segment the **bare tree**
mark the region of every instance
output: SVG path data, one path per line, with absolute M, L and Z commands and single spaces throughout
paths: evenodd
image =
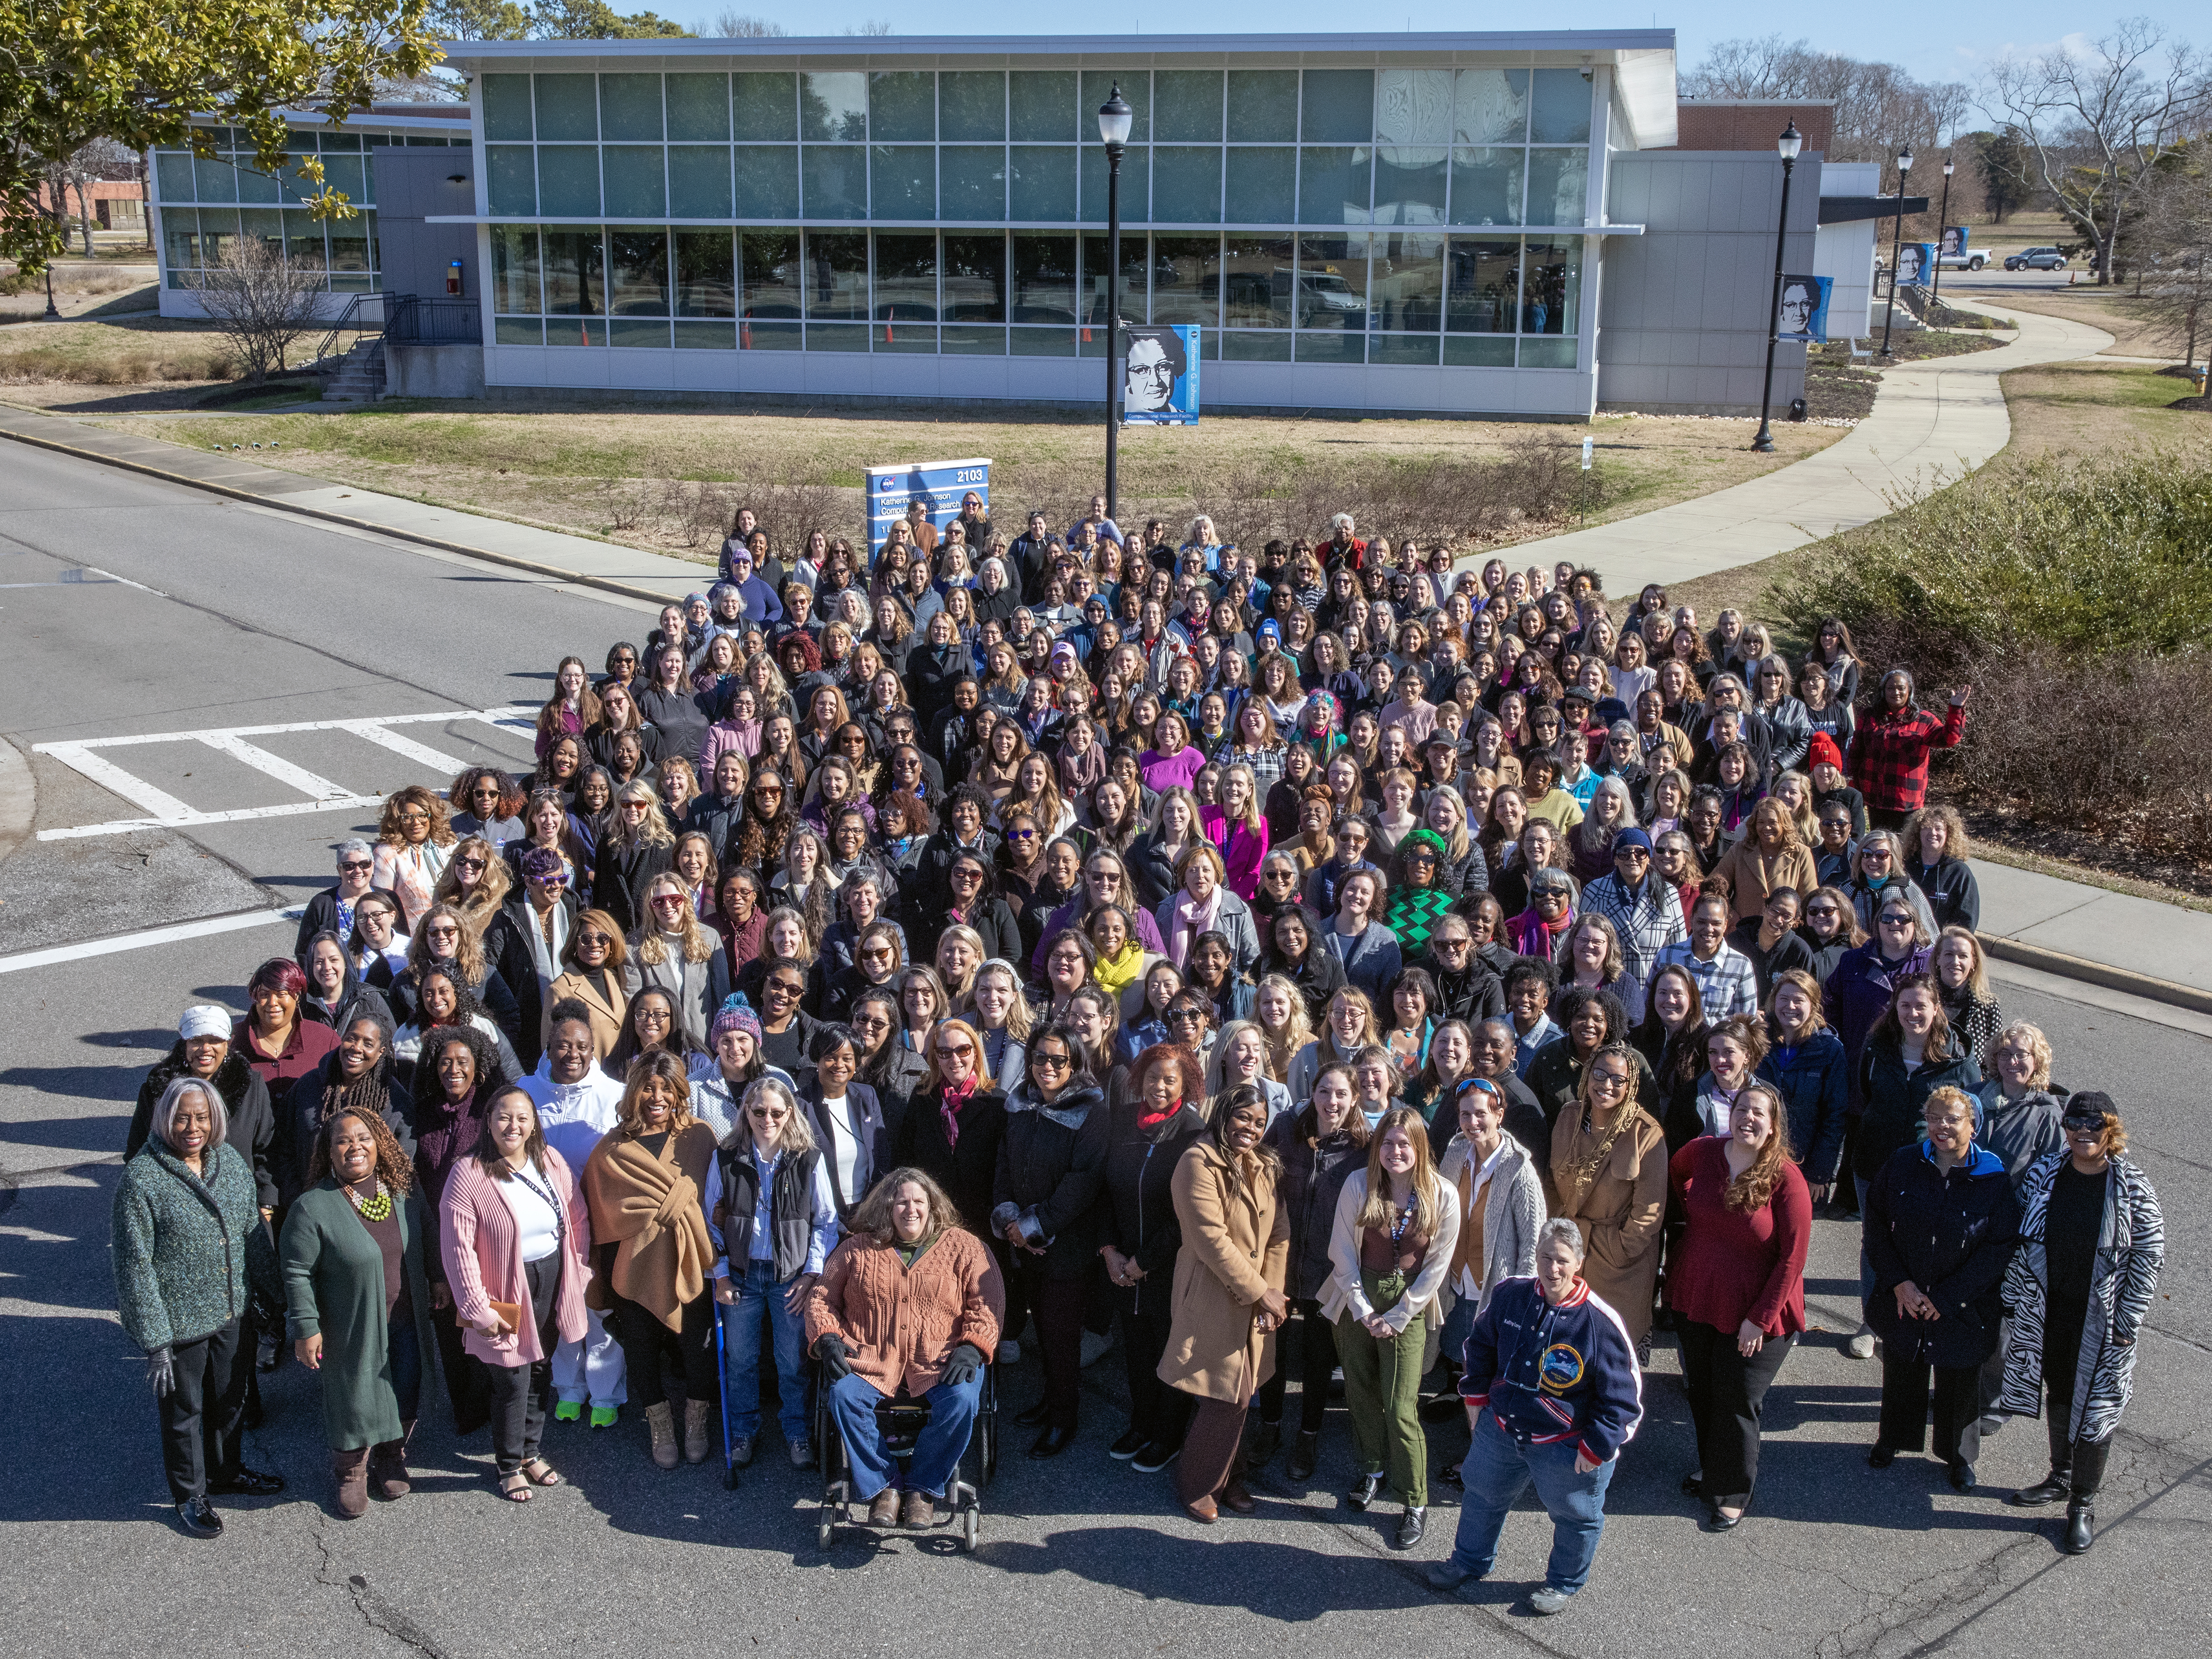
M 70 198 L 73 192 L 86 258 L 94 257 L 95 218 L 89 188 L 122 168 L 131 160 L 130 152 L 110 140 L 97 139 L 62 157 L 48 160 L 45 165 L 46 183 L 56 224 L 64 226 L 70 214 Z
M 1946 133 L 1954 133 L 1972 102 L 1971 89 L 1959 82 L 1920 82 L 1897 65 L 1814 51 L 1805 40 L 1789 42 L 1776 35 L 1760 39 L 1717 42 L 1700 64 L 1680 79 L 1685 95 L 1706 98 L 1830 100 L 1834 104 L 1834 132 L 1826 159 L 1838 161 L 1887 161 L 1907 144 L 1923 155 L 1934 153 Z
M 2183 347 L 2185 367 L 2195 367 L 2199 343 L 2212 333 L 2212 173 L 2202 157 L 2192 155 L 2161 172 L 2145 195 L 2136 267 L 2141 295 L 2161 338 Z
M 2124 21 L 2085 51 L 2060 46 L 2034 59 L 2007 58 L 1995 66 L 1983 94 L 1984 108 L 2017 128 L 2025 144 L 2031 183 L 2049 191 L 2061 212 L 2096 249 L 2099 285 L 2110 284 L 2123 221 L 2136 212 L 2163 161 L 2183 143 L 2203 131 L 2212 92 L 2203 54 L 2143 17 Z
M 857 26 L 848 25 L 842 32 L 848 36 L 884 37 L 891 35 L 894 30 L 888 21 L 870 19 Z
M 712 39 L 751 39 L 783 37 L 787 33 L 782 25 L 763 18 L 725 8 L 715 15 L 706 32 Z
M 319 268 L 286 257 L 280 244 L 254 235 L 232 239 L 217 265 L 200 273 L 196 287 L 204 309 L 219 331 L 228 337 L 250 381 L 264 379 L 272 368 L 282 370 L 290 345 L 321 325 L 320 301 L 325 275 Z

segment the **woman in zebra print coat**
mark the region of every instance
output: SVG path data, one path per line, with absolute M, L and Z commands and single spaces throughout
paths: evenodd
M 2027 1508 L 2069 1499 L 2068 1523 L 2061 1547 L 2071 1554 L 2085 1553 L 2094 1543 L 2094 1504 L 2118 1421 L 2131 1392 L 2136 1340 L 2154 1297 L 2163 1255 L 2162 1218 L 2154 1193 L 2141 1170 L 2124 1157 L 2125 1127 L 2107 1095 L 2084 1092 L 2069 1097 L 2063 1122 L 2069 1150 L 2044 1156 L 2029 1169 L 2018 1191 L 2022 1213 L 2020 1246 L 2008 1268 L 2002 1296 L 2012 1316 L 2001 1406 L 2008 1413 L 2034 1417 L 2048 1395 L 2051 1470 L 2040 1484 L 2015 1492 L 2008 1502 Z

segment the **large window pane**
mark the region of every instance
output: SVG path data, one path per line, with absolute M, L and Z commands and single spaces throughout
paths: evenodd
M 1369 340 L 1369 361 L 1373 363 L 1434 366 L 1438 356 L 1438 337 L 1433 334 L 1413 334 L 1395 333 L 1371 335 Z
M 1528 223 L 1548 225 L 1577 225 L 1584 222 L 1589 151 L 1585 149 L 1532 149 L 1528 153 Z
M 1530 142 L 1537 143 L 1588 143 L 1589 137 L 1593 88 L 1578 70 L 1560 68 L 1534 70 Z
M 790 142 L 796 136 L 796 75 L 787 72 L 761 72 L 740 71 L 732 76 L 732 104 L 735 137 L 740 142 Z
M 938 318 L 937 265 L 937 238 L 933 233 L 883 232 L 876 235 L 874 316 L 884 322 L 933 323 Z
M 605 306 L 604 255 L 600 232 L 595 228 L 547 227 L 543 233 L 545 309 L 549 315 L 597 315 Z
M 598 138 L 597 77 L 589 74 L 541 74 L 535 77 L 537 136 L 540 141 L 587 141 Z
M 1451 136 L 1454 93 L 1452 71 L 1434 70 L 1386 69 L 1378 72 L 1376 97 L 1376 136 L 1380 143 L 1410 145 L 1448 145 Z
M 1450 331 L 1487 334 L 1514 333 L 1518 301 L 1520 245 L 1517 240 L 1492 240 L 1453 238 L 1449 252 L 1448 271 L 1449 283 L 1446 326 Z
M 1221 274 L 1221 238 L 1211 236 L 1164 236 L 1155 238 L 1152 266 L 1153 286 L 1152 319 L 1154 323 L 1202 325 L 1210 329 L 1218 325 Z
M 364 211 L 351 220 L 329 222 L 328 238 L 331 271 L 369 272 L 377 269 L 374 214 Z M 206 214 L 202 215 L 204 233 L 209 225 Z
M 754 219 L 793 218 L 799 216 L 799 149 L 794 146 L 773 147 L 738 145 L 734 152 L 735 173 L 734 217 Z
M 1225 223 L 1290 224 L 1296 222 L 1297 150 L 1288 146 L 1272 148 L 1230 148 L 1226 152 L 1226 189 L 1224 216 Z
M 238 238 L 238 221 L 235 209 L 203 208 L 199 213 L 201 263 L 210 269 L 222 264 Z M 343 242 L 349 263 L 337 264 L 338 238 L 333 238 L 333 270 L 364 270 L 368 269 L 366 242 L 357 234 L 348 234 Z
M 942 142 L 1002 142 L 1006 136 L 1006 82 L 1003 71 L 947 71 L 938 76 L 938 136 Z
M 287 210 L 283 216 L 287 253 L 293 260 L 319 268 L 327 268 L 327 254 L 325 228 L 322 223 L 303 210 Z M 534 261 L 534 237 L 531 246 Z
M 1576 363 L 1577 344 L 1574 338 L 1523 335 L 1519 343 L 1518 363 L 1521 368 L 1573 368 Z
M 726 145 L 671 145 L 668 149 L 669 211 L 673 217 L 722 219 L 732 216 L 731 149 Z M 778 217 L 795 210 L 795 204 L 776 210 Z
M 807 327 L 805 349 L 817 352 L 866 353 L 869 348 L 871 330 L 864 325 L 842 324 L 815 325 Z
M 1528 70 L 1522 69 L 1468 69 L 1457 72 L 1455 103 L 1453 141 L 1456 143 L 1480 145 L 1523 143 L 1527 126 Z
M 164 203 L 197 201 L 196 189 L 192 172 L 192 159 L 188 154 L 163 152 L 156 155 L 156 177 L 160 198 Z
M 1221 275 L 1224 327 L 1289 327 L 1293 283 L 1294 250 L 1290 237 L 1251 238 L 1231 235 L 1225 240 Z
M 1455 225 L 1511 225 L 1522 222 L 1522 176 L 1528 152 L 1519 149 L 1492 148 L 1462 148 L 1452 151 L 1450 222 Z
M 1016 232 L 1012 237 L 1012 319 L 1016 323 L 1073 325 L 1077 317 L 1076 266 L 1076 238 L 1071 234 Z M 1016 352 L 1022 351 L 1019 330 L 1016 331 Z
M 672 141 L 727 142 L 731 136 L 731 97 L 729 76 L 717 74 L 671 74 L 665 79 L 668 136 Z
M 493 343 L 499 344 L 524 344 L 536 346 L 544 343 L 544 324 L 537 318 L 496 317 L 495 320 Z
M 369 198 L 364 158 L 347 155 L 329 155 L 322 158 L 325 185 L 345 194 L 349 200 L 356 204 L 365 204 Z M 229 199 L 207 197 L 204 195 L 203 199 Z
M 538 212 L 534 151 L 527 145 L 487 145 L 487 196 L 490 212 L 495 215 L 532 215 Z
M 1346 331 L 1301 331 L 1295 336 L 1296 357 L 1298 362 L 1359 363 L 1365 360 L 1365 334 Z
M 1291 362 L 1292 337 L 1288 331 L 1278 332 L 1229 332 L 1222 337 L 1224 359 L 1229 361 Z
M 247 209 L 240 211 L 241 236 L 249 241 L 258 241 L 266 246 L 270 252 L 281 258 L 283 249 L 283 216 L 280 210 L 270 209 Z
M 1155 137 L 1156 140 L 1218 143 L 1223 137 L 1223 72 L 1219 70 L 1162 70 L 1154 76 Z
M 800 137 L 808 141 L 864 143 L 866 139 L 867 76 L 862 72 L 803 73 L 799 78 Z
M 678 228 L 673 233 L 676 262 L 676 314 L 682 318 L 731 318 L 736 313 L 735 235 L 727 229 Z
M 535 227 L 507 225 L 490 228 L 493 262 L 493 298 L 495 313 L 535 314 L 540 313 L 543 293 L 538 249 L 538 233 Z
M 1086 347 L 1103 341 L 1103 330 L 1107 319 L 1107 275 L 1109 269 L 1109 239 L 1104 234 L 1087 234 L 1082 237 L 1080 283 L 1082 301 L 1081 322 L 1099 333 L 1099 342 L 1086 343 Z M 1146 235 L 1125 230 L 1121 239 L 1121 266 L 1120 292 L 1120 316 L 1126 322 L 1142 323 L 1148 319 Z
M 1148 201 L 1148 150 L 1133 146 L 1125 152 L 1119 173 L 1119 210 L 1122 223 L 1142 222 L 1150 218 Z M 1085 145 L 1081 151 L 1081 217 L 1085 223 L 1103 224 L 1108 221 L 1109 170 L 1103 145 Z
M 531 140 L 534 133 L 531 111 L 531 77 L 526 74 L 485 74 L 480 80 L 486 140 Z
M 740 233 L 740 316 L 748 319 L 797 319 L 800 316 L 804 274 L 800 258 L 800 234 L 796 229 L 746 229 Z
M 1023 328 L 1018 326 L 1010 331 L 1010 356 L 1069 358 L 1076 354 L 1075 331 L 1068 328 L 1049 327 Z
M 1097 137 L 1095 118 L 1079 110 L 1076 74 L 1073 71 L 1013 71 L 1010 74 L 1009 98 L 1012 138 L 1018 142 L 1070 143 L 1082 137 Z
M 281 199 L 278 180 L 273 176 L 261 172 L 241 157 L 236 170 L 240 202 L 245 203 L 274 204 Z M 352 198 L 357 202 L 374 199 L 365 195 Z
M 1442 322 L 1445 239 L 1440 232 L 1376 233 L 1372 236 L 1370 246 L 1370 331 L 1400 332 L 1436 332 Z
M 1304 73 L 1300 136 L 1307 143 L 1367 143 L 1373 136 L 1374 71 L 1361 70 L 1310 70 Z
M 941 351 L 947 355 L 1006 356 L 1007 331 L 1004 327 L 981 325 L 946 325 L 940 332 Z
M 1214 144 L 1204 146 L 1163 146 L 1153 149 L 1152 219 L 1161 223 L 1220 223 L 1222 216 L 1222 148 Z
M 1443 362 L 1447 366 L 1513 368 L 1515 341 L 1510 335 L 1458 335 L 1448 333 L 1443 339 Z
M 1009 218 L 1017 222 L 1065 222 L 1077 220 L 1076 149 L 1071 146 L 1016 145 L 1009 149 Z
M 1367 237 L 1363 232 L 1348 235 L 1300 237 L 1299 240 L 1294 322 L 1298 330 L 1365 331 L 1367 314 Z
M 944 238 L 943 317 L 947 323 L 1005 323 L 1006 318 L 1007 252 L 1004 232 L 947 234 Z M 947 349 L 952 349 L 948 335 Z
M 198 214 L 192 208 L 164 208 L 161 216 L 167 267 L 173 271 L 197 269 L 201 260 Z
M 1292 141 L 1297 137 L 1298 75 L 1294 70 L 1231 70 L 1227 76 L 1227 131 L 1232 142 L 1252 143 Z
M 696 321 L 678 321 L 673 325 L 674 345 L 677 349 L 734 349 L 737 344 L 736 330 L 730 322 Z
M 609 343 L 617 347 L 637 347 L 666 349 L 671 345 L 669 322 L 665 320 L 654 321 L 617 318 L 609 323 Z
M 195 156 L 193 163 L 197 198 L 201 202 L 234 203 L 237 198 L 236 171 L 228 161 Z M 325 161 L 326 178 L 331 163 Z
M 811 319 L 865 322 L 868 307 L 868 237 L 865 232 L 811 232 L 806 233 L 805 275 L 807 315 Z
M 875 142 L 933 142 L 936 137 L 934 76 L 926 71 L 875 71 L 869 76 L 870 120 L 869 136 Z
M 604 74 L 600 78 L 602 137 L 610 142 L 623 141 L 660 143 L 665 136 L 663 124 L 661 77 L 657 74 Z
M 905 308 L 896 308 L 896 317 L 877 324 L 871 331 L 871 349 L 878 352 L 932 356 L 939 350 L 939 330 L 930 323 L 913 320 Z
M 1577 331 L 1582 266 L 1582 240 L 1564 239 L 1555 242 L 1532 240 L 1527 244 L 1527 269 L 1524 301 L 1522 311 L 1522 331 L 1525 334 L 1571 335 Z
M 1097 112 L 1107 102 L 1116 86 L 1133 112 L 1130 143 L 1141 145 L 1152 137 L 1149 120 L 1152 106 L 1149 71 L 1139 68 L 1127 70 L 1084 70 L 1080 98 L 1080 137 L 1085 143 L 1097 142 L 1099 136 Z
M 1370 148 L 1307 148 L 1302 149 L 1298 223 L 1318 225 L 1365 223 L 1369 219 Z
M 935 167 L 936 151 L 929 145 L 874 146 L 871 152 L 872 217 L 879 221 L 930 220 L 936 216 Z
M 610 145 L 602 149 L 605 196 L 605 211 L 611 217 L 663 217 L 667 212 L 665 178 L 665 151 L 659 145 Z
M 538 149 L 540 212 L 552 217 L 597 216 L 600 211 L 599 149 L 594 145 L 541 145 Z
M 801 148 L 804 183 L 804 214 L 806 218 L 862 220 L 867 217 L 866 149 L 860 147 L 822 147 L 811 145 Z
M 1443 147 L 1378 147 L 1376 152 L 1373 220 L 1375 223 L 1439 224 L 1444 222 L 1447 150 Z
M 946 145 L 937 150 L 939 169 L 939 216 L 949 222 L 982 220 L 997 221 L 1006 217 L 1006 148 L 1002 145 Z

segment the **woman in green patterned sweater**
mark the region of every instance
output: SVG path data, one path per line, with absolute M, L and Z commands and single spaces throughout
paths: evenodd
M 1382 921 L 1399 939 L 1406 959 L 1410 961 L 1426 946 L 1431 932 L 1454 903 L 1454 896 L 1437 884 L 1445 848 L 1442 836 L 1426 827 L 1410 832 L 1396 850 L 1403 878 L 1392 886 Z

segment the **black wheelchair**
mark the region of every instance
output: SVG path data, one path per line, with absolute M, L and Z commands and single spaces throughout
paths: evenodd
M 995 1366 L 988 1363 L 982 1368 L 978 1411 L 968 1444 L 944 1493 L 966 1551 L 974 1552 L 979 1535 L 981 1486 L 989 1485 L 996 1472 L 999 1448 L 998 1400 Z M 824 1551 L 832 1547 L 839 1524 L 850 1524 L 851 1468 L 827 1395 L 817 1377 L 813 1391 L 814 1437 L 823 1480 L 817 1525 L 817 1546 Z M 909 1464 L 920 1432 L 930 1420 L 931 1408 L 927 1401 L 884 1397 L 875 1408 L 888 1453 L 902 1466 Z

